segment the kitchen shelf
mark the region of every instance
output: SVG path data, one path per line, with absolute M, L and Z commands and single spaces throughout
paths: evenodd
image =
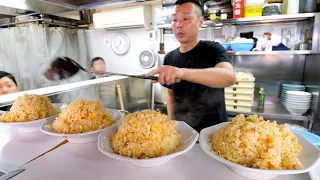
M 172 24 L 161 24 L 156 26 L 158 27 L 156 28 L 161 29 L 166 29 L 171 30 L 172 28 Z M 204 24 L 202 27 L 202 28 L 206 28 L 209 26 Z
M 314 13 L 302 13 L 298 14 L 281 15 L 265 16 L 248 18 L 228 19 L 224 20 L 220 20 L 210 21 L 212 20 L 205 21 L 205 24 L 211 26 L 217 27 L 225 25 L 252 25 L 256 24 L 273 23 L 284 23 L 302 21 L 307 20 L 315 17 L 316 14 Z
M 273 51 L 269 52 L 265 51 L 257 51 L 241 52 L 228 52 L 229 55 L 241 56 L 242 55 L 307 55 L 312 53 L 311 50 L 297 50 L 295 51 Z
M 291 115 L 284 105 L 278 100 L 277 101 L 273 101 L 273 102 L 269 104 L 265 104 L 264 108 L 262 111 L 258 111 L 257 107 L 257 103 L 254 103 L 254 104 L 252 108 L 252 112 L 248 113 L 236 112 L 227 112 L 229 116 L 235 116 L 239 114 L 243 114 L 246 116 L 256 114 L 260 116 L 264 117 L 265 120 L 283 120 L 302 121 L 310 121 L 310 116 L 308 115 Z
M 317 13 L 302 13 L 298 14 L 280 15 L 266 16 L 247 18 L 230 19 L 222 20 L 206 20 L 204 23 L 203 28 L 210 27 L 220 27 L 224 25 L 241 25 L 239 26 L 246 25 L 251 25 L 269 23 L 285 23 L 292 22 L 303 21 L 314 18 L 316 14 Z M 171 24 L 163 24 L 156 26 L 160 29 L 170 29 L 172 28 Z

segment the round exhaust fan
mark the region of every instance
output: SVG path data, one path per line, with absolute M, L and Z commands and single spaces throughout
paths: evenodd
M 146 69 L 150 69 L 151 68 L 155 65 L 156 59 L 156 58 L 153 52 L 151 51 L 146 51 L 148 50 L 141 52 L 139 59 L 140 65 L 142 67 Z

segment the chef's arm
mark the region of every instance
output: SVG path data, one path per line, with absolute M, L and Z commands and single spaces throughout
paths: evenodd
M 175 120 L 174 109 L 174 95 L 172 90 L 170 89 L 168 89 L 167 104 L 167 111 L 169 119 L 174 120 Z
M 218 63 L 215 67 L 211 68 L 201 69 L 182 69 L 182 79 L 195 83 L 201 84 L 209 87 L 216 88 L 222 88 L 230 86 L 234 84 L 235 82 L 235 73 L 233 67 L 230 63 L 226 62 L 220 62 L 222 63 Z

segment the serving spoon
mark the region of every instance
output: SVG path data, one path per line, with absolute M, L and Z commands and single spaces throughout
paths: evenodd
M 74 60 L 68 57 L 58 57 L 53 60 L 48 68 L 44 74 L 47 79 L 52 80 L 56 80 L 54 81 L 65 79 L 70 77 L 77 73 L 80 69 L 81 70 L 88 73 L 103 74 L 114 75 L 130 77 L 143 79 L 158 80 L 158 77 L 154 76 L 147 77 L 143 75 L 133 75 L 118 73 L 106 72 L 98 71 L 94 71 L 83 68 L 81 65 Z M 175 82 L 178 83 L 182 80 L 180 79 L 176 79 Z

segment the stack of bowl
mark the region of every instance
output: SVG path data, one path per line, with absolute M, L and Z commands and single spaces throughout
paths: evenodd
M 312 107 L 311 105 L 312 110 L 316 111 L 318 107 L 319 92 L 313 92 L 312 95 Z
M 319 86 L 313 85 L 306 85 L 306 91 L 310 92 L 311 93 L 315 92 L 319 92 Z
M 299 91 L 287 91 L 287 97 L 285 103 L 285 105 L 289 112 L 293 115 L 301 115 L 307 112 L 310 107 L 311 97 L 311 93 L 307 92 Z
M 281 97 L 281 102 L 285 104 L 286 102 L 287 95 L 287 91 L 305 91 L 305 86 L 301 85 L 289 84 L 282 84 L 281 96 L 280 99 Z

